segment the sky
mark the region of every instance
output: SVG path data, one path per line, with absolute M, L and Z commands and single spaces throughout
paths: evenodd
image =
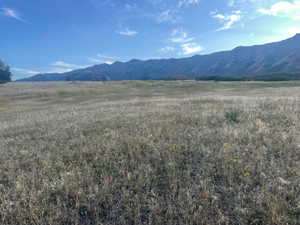
M 300 0 L 26 0 L 0 0 L 0 58 L 9 64 L 14 75 L 13 79 L 31 76 L 38 73 L 64 72 L 86 67 L 97 64 L 106 63 L 110 64 L 116 61 L 128 61 L 132 59 L 147 59 L 188 57 L 198 54 L 207 54 L 218 51 L 229 50 L 235 47 L 267 43 L 286 39 L 300 32 Z

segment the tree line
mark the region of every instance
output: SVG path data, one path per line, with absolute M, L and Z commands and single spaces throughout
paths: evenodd
M 271 73 L 256 75 L 249 75 L 229 76 L 200 76 L 195 78 L 195 80 L 202 81 L 283 81 L 300 80 L 300 72 L 281 72 L 277 73 Z
M 2 61 L 0 59 L 0 83 L 3 83 L 11 81 L 11 77 L 12 75 L 10 71 L 10 67 Z

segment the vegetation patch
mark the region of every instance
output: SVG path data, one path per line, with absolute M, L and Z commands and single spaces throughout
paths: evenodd
M 2 107 L 6 106 L 9 102 L 9 100 L 3 97 L 0 97 L 0 107 Z
M 264 95 L 269 97 L 260 98 L 261 87 L 251 88 L 241 84 L 213 83 L 210 90 L 204 89 L 205 84 L 196 82 L 150 82 L 151 88 L 145 85 L 137 87 L 135 82 L 114 83 L 84 83 L 14 84 L 1 90 L 12 106 L 0 113 L 0 220 L 3 225 L 23 224 L 68 225 L 124 224 L 211 225 L 235 224 L 248 225 L 277 225 L 288 224 L 295 225 L 299 223 L 300 163 L 299 139 L 300 125 L 298 95 L 300 87 L 291 88 L 277 87 L 274 93 L 270 88 L 263 89 Z M 52 101 L 44 102 L 38 101 L 46 97 L 36 94 L 43 91 L 51 94 Z M 20 90 L 27 99 L 15 98 L 15 90 Z M 60 100 L 75 97 L 71 102 Z M 163 96 L 157 96 L 158 89 Z M 181 88 L 186 85 L 192 89 Z M 63 86 L 67 93 L 62 93 Z M 289 97 L 283 98 L 284 93 Z
M 234 110 L 232 111 L 225 112 L 225 120 L 230 123 L 239 123 L 240 121 L 239 117 L 240 113 L 239 111 Z

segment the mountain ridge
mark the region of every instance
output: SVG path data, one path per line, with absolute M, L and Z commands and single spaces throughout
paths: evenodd
M 110 65 L 106 64 L 101 64 L 64 73 L 44 74 L 39 74 L 32 77 L 19 80 L 17 81 L 97 81 L 120 80 L 163 80 L 168 79 L 172 76 L 177 75 L 184 75 L 192 78 L 208 76 L 238 77 L 246 75 L 255 75 L 279 72 L 284 73 L 293 73 L 300 72 L 300 33 L 286 40 L 259 45 L 247 46 L 239 46 L 231 50 L 216 52 L 205 55 L 196 55 L 184 58 L 156 59 L 143 60 L 133 59 L 127 62 L 121 62 L 117 61 Z

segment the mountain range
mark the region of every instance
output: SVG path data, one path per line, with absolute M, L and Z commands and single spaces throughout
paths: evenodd
M 127 62 L 116 62 L 110 65 L 106 64 L 95 65 L 87 68 L 75 70 L 70 72 L 62 73 L 40 74 L 17 81 L 107 81 L 111 80 L 115 81 L 120 80 L 159 80 L 172 79 L 178 77 L 189 79 L 211 76 L 230 77 L 255 76 L 277 73 L 300 73 L 300 33 L 293 37 L 279 42 L 275 42 L 261 45 L 249 46 L 241 46 L 229 51 L 223 51 L 205 55 L 196 55 L 188 58 L 168 59 L 139 60 L 135 59 Z

